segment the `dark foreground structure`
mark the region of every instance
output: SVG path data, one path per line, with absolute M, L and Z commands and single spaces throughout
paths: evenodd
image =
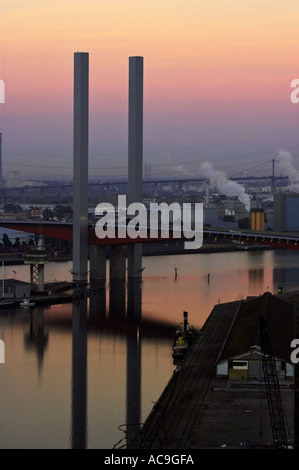
M 290 359 L 293 350 L 290 345 L 292 340 L 299 337 L 297 333 L 297 305 L 299 305 L 299 292 L 273 295 L 268 292 L 261 296 L 215 306 L 200 332 L 198 337 L 182 363 L 175 371 L 167 386 L 140 431 L 138 438 L 131 442 L 131 447 L 149 449 L 243 449 L 254 448 L 265 449 L 282 447 L 297 448 L 298 434 L 298 392 L 297 366 Z M 267 326 L 267 332 L 272 348 L 272 355 L 265 352 L 263 319 Z M 265 366 L 265 360 L 273 359 L 275 373 Z M 279 442 L 281 432 L 286 441 Z

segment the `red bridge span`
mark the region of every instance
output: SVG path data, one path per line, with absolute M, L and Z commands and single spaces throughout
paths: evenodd
M 224 239 L 238 241 L 246 245 L 258 244 L 275 248 L 295 249 L 299 249 L 299 232 L 294 233 L 288 232 L 281 232 L 281 233 L 270 231 L 265 232 L 249 230 L 231 230 L 220 228 L 204 227 L 203 234 L 204 243 L 209 239 L 215 241 Z M 19 231 L 55 238 L 71 241 L 73 240 L 73 224 L 68 222 L 46 221 L 39 222 L 37 221 L 14 221 L 0 220 L 0 227 L 7 228 Z M 98 238 L 95 232 L 95 224 L 88 224 L 88 241 L 89 245 L 115 245 L 137 243 L 153 243 L 159 241 L 165 241 L 175 239 L 187 239 L 182 229 L 181 236 L 174 234 L 170 228 L 168 236 L 159 232 L 157 237 L 152 238 L 148 229 L 148 237 L 143 237 L 138 234 L 137 238 L 133 239 L 127 235 L 123 238 L 118 237 L 117 230 L 115 239 L 107 237 L 103 239 Z

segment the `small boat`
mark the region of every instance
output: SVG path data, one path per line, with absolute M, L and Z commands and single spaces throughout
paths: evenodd
M 188 321 L 188 312 L 184 311 L 183 316 L 184 314 L 184 320 L 179 329 L 177 329 L 175 335 L 172 350 L 173 351 L 172 355 L 174 362 L 181 361 L 189 350 L 196 335 L 196 331 L 192 328 L 190 329 Z
M 33 307 L 35 306 L 35 302 L 32 300 L 28 299 L 24 299 L 24 300 L 20 302 L 20 307 Z
M 178 360 L 183 359 L 189 347 L 187 339 L 183 334 L 182 332 L 178 333 L 177 333 L 172 349 L 173 351 L 172 356 L 174 360 Z

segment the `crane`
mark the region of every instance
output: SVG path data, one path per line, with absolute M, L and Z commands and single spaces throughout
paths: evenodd
M 267 398 L 273 437 L 274 448 L 280 448 L 288 449 L 285 424 L 278 379 L 274 353 L 268 330 L 268 323 L 265 315 L 260 315 L 261 336 L 262 366 Z

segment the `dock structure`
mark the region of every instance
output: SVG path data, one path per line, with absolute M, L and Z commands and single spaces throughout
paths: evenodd
M 178 449 L 263 448 L 272 447 L 272 432 L 266 394 L 262 381 L 233 380 L 217 377 L 216 370 L 216 363 L 243 302 L 239 301 L 216 305 L 203 326 L 197 339 L 185 358 L 181 366 L 175 370 L 160 398 L 140 430 L 136 447 L 144 449 Z M 290 443 L 294 441 L 294 390 L 292 384 L 285 382 L 281 387 L 281 393 L 290 429 L 288 434 Z
M 227 335 L 238 308 L 239 301 L 223 305 L 222 319 L 219 323 L 219 317 L 213 310 L 210 314 L 192 348 L 185 359 L 181 370 L 175 371 L 158 402 L 153 409 L 141 430 L 140 437 L 140 448 L 182 449 L 188 448 L 196 425 L 204 409 L 205 401 L 215 376 L 215 362 Z
M 24 255 L 24 264 L 30 265 L 30 283 L 32 287 L 37 289 L 40 293 L 44 291 L 44 277 L 45 265 L 48 261 L 48 256 L 47 251 L 44 246 L 43 237 L 39 237 L 38 244 L 36 248 L 31 250 Z

